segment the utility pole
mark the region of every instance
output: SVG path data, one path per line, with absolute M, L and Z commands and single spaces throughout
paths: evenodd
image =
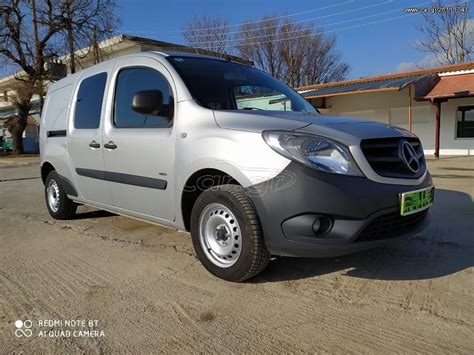
M 93 29 L 93 37 L 92 42 L 93 50 L 93 63 L 95 64 L 99 63 L 100 59 L 99 58 L 99 50 L 97 38 L 97 26 L 94 26 Z
M 40 46 L 37 15 L 36 4 L 36 0 L 30 0 L 31 2 L 32 11 L 33 27 L 34 35 L 35 51 L 35 55 L 38 60 L 38 68 L 36 69 L 37 75 L 40 79 L 35 81 L 38 88 L 38 92 L 40 105 L 40 111 L 42 110 L 44 102 L 44 91 L 42 79 L 42 75 L 38 75 L 43 72 L 44 68 L 44 64 L 43 60 L 39 60 L 42 56 L 42 51 Z M 39 66 L 43 66 L 40 68 Z
M 66 22 L 67 42 L 70 60 L 70 71 L 72 75 L 76 72 L 75 63 L 75 59 L 74 36 L 72 22 L 73 22 L 72 15 L 73 17 L 71 6 L 71 0 L 67 0 L 65 3 L 66 15 Z

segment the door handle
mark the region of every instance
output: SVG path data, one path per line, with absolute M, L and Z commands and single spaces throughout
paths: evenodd
M 89 142 L 89 147 L 94 148 L 100 148 L 100 144 L 98 143 L 94 140 L 90 143 Z
M 108 149 L 112 149 L 112 150 L 117 148 L 117 145 L 112 141 L 107 142 L 109 143 L 104 144 L 104 148 Z

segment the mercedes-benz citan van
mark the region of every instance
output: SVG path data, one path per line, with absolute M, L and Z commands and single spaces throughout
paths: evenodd
M 41 120 L 41 173 L 45 188 L 46 205 L 52 217 L 63 220 L 74 216 L 77 204 L 85 204 L 116 213 L 190 232 L 196 253 L 203 265 L 214 275 L 233 282 L 245 280 L 263 271 L 271 256 L 316 257 L 338 256 L 381 245 L 395 238 L 419 233 L 427 226 L 434 190 L 419 138 L 408 131 L 385 124 L 351 118 L 322 115 L 294 90 L 261 71 L 249 66 L 213 57 L 182 53 L 143 52 L 114 59 L 86 69 L 52 84 L 48 91 Z

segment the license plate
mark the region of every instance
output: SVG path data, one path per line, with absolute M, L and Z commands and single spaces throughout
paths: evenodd
M 409 215 L 423 210 L 428 208 L 432 205 L 434 198 L 434 186 L 427 188 L 419 190 L 406 192 L 400 194 L 400 214 L 403 216 Z

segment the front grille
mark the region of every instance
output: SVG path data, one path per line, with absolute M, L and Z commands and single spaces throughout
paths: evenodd
M 414 230 L 423 220 L 427 216 L 428 209 L 414 214 L 406 216 L 402 216 L 397 213 L 393 213 L 380 216 L 371 221 L 358 236 L 355 242 L 370 241 L 394 238 Z
M 395 137 L 397 138 L 366 139 L 361 142 L 361 148 L 368 162 L 374 171 L 379 175 L 384 177 L 399 178 L 418 178 L 423 175 L 426 169 L 426 165 L 422 146 L 420 142 L 417 138 L 407 137 Z M 417 172 L 414 172 L 408 167 L 400 156 L 400 145 L 402 141 L 407 141 L 414 148 L 416 155 L 419 160 L 419 168 Z

